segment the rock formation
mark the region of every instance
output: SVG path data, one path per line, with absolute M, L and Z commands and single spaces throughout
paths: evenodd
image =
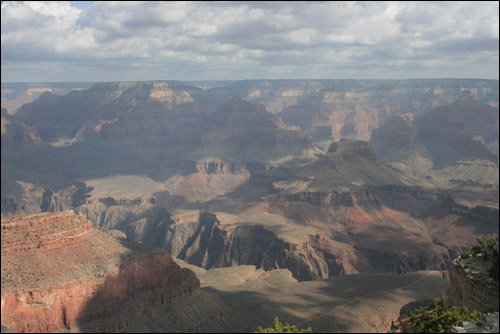
M 82 91 L 73 91 L 69 94 L 64 96 L 57 96 L 47 92 L 43 93 L 36 101 L 23 105 L 18 111 L 18 117 L 29 125 L 34 126 L 38 129 L 43 140 L 47 142 L 55 143 L 62 138 L 69 140 L 75 138 L 82 139 L 90 137 L 101 136 L 113 138 L 126 136 L 151 135 L 157 135 L 166 131 L 183 119 L 199 112 L 199 104 L 195 103 L 202 90 L 197 88 L 183 85 L 179 82 L 143 82 L 101 83 L 93 85 L 90 89 Z
M 423 114 L 415 120 L 417 130 L 420 141 L 431 154 L 435 165 L 434 169 L 439 169 L 459 161 L 482 160 L 498 162 L 498 157 L 487 148 L 485 144 L 499 142 L 499 114 L 498 109 L 482 103 L 475 99 L 469 91 L 463 91 L 453 103 L 439 108 L 432 112 Z
M 450 103 L 464 87 L 483 103 L 498 104 L 498 80 L 257 80 L 233 83 L 204 90 L 180 82 L 166 81 L 100 83 L 89 89 L 59 96 L 48 93 L 20 109 L 16 116 L 40 135 L 41 144 L 15 147 L 10 152 L 2 147 L 2 215 L 74 209 L 85 212 L 97 228 L 120 230 L 133 240 L 166 249 L 176 256 L 206 268 L 250 264 L 266 270 L 287 267 L 298 280 L 319 279 L 342 274 L 388 271 L 401 273 L 416 270 L 449 268 L 452 257 L 462 250 L 458 238 L 473 242 L 477 236 L 498 229 L 493 222 L 498 215 L 497 163 L 487 159 L 474 167 L 460 157 L 463 148 L 466 157 L 484 156 L 480 149 L 495 144 L 495 129 L 482 120 L 457 137 L 453 129 L 470 120 L 465 109 L 455 124 L 447 107 L 433 113 L 440 127 L 449 128 L 440 135 L 437 127 L 428 122 L 432 136 L 423 141 L 414 130 L 422 123 L 419 115 Z M 426 166 L 426 172 L 414 172 L 385 163 L 374 154 L 388 144 L 395 156 L 410 151 L 406 158 Z M 378 131 L 379 146 L 358 140 L 331 141 L 331 137 L 364 137 L 388 117 L 390 121 Z M 441 165 L 436 156 L 455 164 L 436 171 L 430 168 Z M 483 126 L 488 129 L 488 139 L 478 137 Z M 452 174 L 447 168 L 458 168 L 460 175 Z M 473 207 L 492 207 L 493 213 Z M 458 103 L 469 103 L 465 94 Z M 482 175 L 480 179 L 472 178 L 468 174 Z M 314 143 L 310 135 L 323 142 Z M 491 107 L 483 109 L 490 116 Z
M 376 154 L 385 161 L 403 169 L 410 168 L 419 173 L 423 172 L 432 178 L 443 178 L 445 182 L 461 180 L 462 182 L 467 180 L 476 182 L 480 184 L 489 184 L 498 186 L 498 134 L 499 114 L 498 109 L 483 103 L 474 98 L 471 92 L 463 91 L 453 103 L 437 108 L 433 111 L 417 115 L 413 121 L 406 119 L 401 116 L 392 116 L 380 128 L 373 131 L 371 138 L 371 143 Z M 450 185 L 441 184 L 442 188 Z M 440 181 L 433 180 L 434 185 Z
M 164 304 L 198 294 L 200 283 L 192 271 L 180 268 L 166 252 L 134 243 L 114 234 L 95 230 L 83 214 L 67 211 L 59 213 L 47 213 L 13 216 L 2 218 L 2 325 L 7 327 L 9 332 L 51 332 L 70 331 L 113 332 L 124 329 L 140 315 L 146 306 Z
M 466 305 L 469 310 L 477 310 L 484 313 L 489 312 L 499 312 L 499 281 L 489 276 L 488 272 L 489 268 L 488 263 L 484 261 L 481 257 L 470 257 L 466 259 L 459 257 L 453 261 L 453 265 L 450 271 L 450 288 L 448 292 L 448 296 L 451 302 L 459 308 Z
M 364 141 L 343 139 L 338 142 L 332 143 L 324 156 L 320 156 L 318 160 L 306 165 L 302 167 L 295 173 L 296 177 L 281 183 L 277 183 L 276 188 L 285 188 L 289 192 L 307 191 L 314 192 L 349 191 L 367 186 L 396 185 L 404 185 L 409 183 L 402 174 L 399 173 L 377 157 L 374 153 L 369 143 Z
M 280 118 L 266 111 L 263 105 L 248 102 L 239 97 L 235 97 L 230 101 L 223 104 L 213 112 L 207 115 L 203 122 L 201 146 L 189 154 L 189 156 L 209 157 L 218 156 L 226 160 L 235 161 L 242 165 L 249 163 L 265 163 L 277 165 L 276 161 L 283 160 L 282 165 L 290 161 L 282 159 L 288 156 L 290 160 L 307 158 L 310 160 L 314 153 L 312 139 L 306 134 L 297 130 L 289 129 L 283 124 Z
M 32 102 L 45 92 L 49 92 L 58 95 L 63 95 L 67 94 L 73 90 L 82 90 L 90 88 L 93 83 L 86 82 L 70 83 L 63 83 L 60 82 L 56 83 L 1 83 L 1 104 L 10 114 L 14 114 L 16 110 L 26 103 Z
M 314 135 L 318 139 L 320 134 L 325 132 L 325 125 L 330 128 L 330 135 L 335 138 L 344 137 L 362 139 L 366 140 L 370 138 L 370 133 L 389 117 L 397 113 L 404 114 L 418 114 L 429 111 L 452 102 L 462 89 L 469 89 L 483 102 L 498 106 L 498 82 L 493 81 L 459 80 L 423 80 L 358 80 L 318 81 L 315 93 L 300 99 L 295 103 L 289 105 L 280 115 L 287 124 L 296 125 Z

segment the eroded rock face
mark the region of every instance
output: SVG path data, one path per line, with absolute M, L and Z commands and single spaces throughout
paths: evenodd
M 352 237 L 350 245 L 333 240 L 323 232 L 306 235 L 302 238 L 293 240 L 279 233 L 280 229 L 274 229 L 257 224 L 230 224 L 224 215 L 201 213 L 189 213 L 173 216 L 166 216 L 160 221 L 152 219 L 143 219 L 130 223 L 125 232 L 129 238 L 166 249 L 172 256 L 206 269 L 244 265 L 253 265 L 266 271 L 281 268 L 287 268 L 297 280 L 302 281 L 323 279 L 333 276 L 362 272 L 396 272 L 403 273 L 416 270 L 427 270 L 431 268 L 446 269 L 449 261 L 446 249 L 421 240 L 416 241 L 408 239 L 394 240 L 402 237 L 389 232 L 386 240 L 381 240 L 380 230 L 374 227 L 372 231 L 377 237 L 372 238 L 365 234 L 366 228 L 357 228 L 361 223 L 351 221 L 352 227 L 346 226 L 346 238 Z M 309 207 L 299 199 L 298 202 L 284 200 L 291 212 Z M 332 219 L 349 219 L 360 220 L 367 215 L 357 206 L 349 217 Z M 324 210 L 331 208 L 333 204 L 325 204 Z M 366 225 L 376 225 L 372 220 Z M 342 207 L 338 202 L 335 206 Z M 283 230 L 290 227 L 282 226 Z
M 123 330 L 150 305 L 162 305 L 174 300 L 198 294 L 200 284 L 192 271 L 180 268 L 165 251 L 149 248 L 102 231 L 92 229 L 92 224 L 81 214 L 66 211 L 61 213 L 46 213 L 2 218 L 2 324 L 11 332 L 51 332 L 68 331 L 105 332 Z
M 477 310 L 481 312 L 494 312 L 499 310 L 499 283 L 488 275 L 488 267 L 482 258 L 471 257 L 468 259 L 462 259 L 459 257 L 453 263 L 450 273 L 450 288 L 448 292 L 448 296 L 453 304 L 460 308 L 463 306 L 467 306 L 469 310 Z
M 197 266 L 208 269 L 212 268 L 227 267 L 238 265 L 254 265 L 267 271 L 279 268 L 286 268 L 290 270 L 295 278 L 301 281 L 323 279 L 333 275 L 344 273 L 342 263 L 336 260 L 335 256 L 326 250 L 321 250 L 307 242 L 297 243 L 292 243 L 280 238 L 272 232 L 258 225 L 237 227 L 232 229 L 226 228 L 220 224 L 215 215 L 206 213 L 200 215 L 199 220 L 170 226 L 165 237 L 167 241 L 166 245 L 173 255 Z

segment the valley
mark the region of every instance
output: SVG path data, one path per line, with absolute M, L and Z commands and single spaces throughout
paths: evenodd
M 49 90 L 14 110 L 2 108 L 2 223 L 12 215 L 56 214 L 70 210 L 90 221 L 96 231 L 119 230 L 129 241 L 164 250 L 182 267 L 190 268 L 201 282 L 201 288 L 176 302 L 175 313 L 170 303 L 160 303 L 159 308 L 146 306 L 132 323 L 112 325 L 125 331 L 163 331 L 171 325 L 181 331 L 229 330 L 252 331 L 259 325 L 268 326 L 276 316 L 316 331 L 355 332 L 386 330 L 402 306 L 416 299 L 437 298 L 449 284 L 442 276 L 461 252 L 473 246 L 477 237 L 498 234 L 499 207 L 498 112 L 498 80 L 462 79 L 418 79 L 412 80 L 249 80 L 224 83 L 163 81 L 97 83 L 86 89 L 73 83 L 71 92 L 55 95 Z M 182 319 L 183 323 L 156 322 L 163 312 L 171 312 Z M 190 328 L 186 315 L 191 306 L 198 310 L 194 327 Z M 383 309 L 365 318 L 366 309 Z M 216 310 L 212 315 L 202 310 L 209 306 Z M 25 102 L 26 93 L 18 93 L 19 101 Z

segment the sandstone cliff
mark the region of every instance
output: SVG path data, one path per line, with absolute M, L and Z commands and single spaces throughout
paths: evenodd
M 192 271 L 180 268 L 165 251 L 146 247 L 112 234 L 93 229 L 91 223 L 81 214 L 66 211 L 61 213 L 44 213 L 24 216 L 20 215 L 2 218 L 2 325 L 6 326 L 9 332 L 63 332 L 70 331 L 113 332 L 124 329 L 141 315 L 146 306 L 166 304 L 178 299 L 196 295 L 201 285 Z

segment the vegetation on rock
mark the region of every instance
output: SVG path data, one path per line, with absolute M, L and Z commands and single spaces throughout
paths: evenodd
M 308 327 L 308 329 L 298 331 L 300 330 L 294 325 L 290 325 L 289 323 L 285 323 L 284 325 L 280 322 L 278 317 L 275 317 L 274 321 L 272 326 L 264 329 L 260 326 L 258 327 L 256 332 L 254 333 L 312 333 L 312 331 L 311 327 Z
M 499 236 L 497 235 L 496 237 L 486 238 L 477 238 L 478 245 L 474 246 L 468 251 L 464 251 L 461 255 L 461 259 L 466 259 L 471 256 L 476 257 L 482 257 L 485 262 L 489 262 L 490 266 L 491 266 L 488 272 L 490 277 L 494 278 L 495 280 L 499 280 Z
M 456 306 L 450 305 L 447 300 L 442 299 L 440 300 L 434 301 L 426 307 L 418 308 L 413 310 L 408 314 L 401 314 L 396 323 L 392 325 L 390 333 L 448 333 L 453 326 L 462 326 L 464 321 L 479 321 L 483 315 L 477 311 L 469 312 L 468 308 L 465 306 L 458 310 L 457 310 Z

